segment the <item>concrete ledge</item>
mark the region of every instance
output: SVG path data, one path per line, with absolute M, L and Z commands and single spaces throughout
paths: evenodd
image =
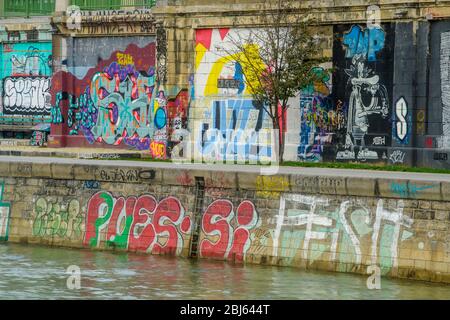
M 372 197 L 376 196 L 376 194 L 375 189 L 377 184 L 377 180 L 369 178 L 347 178 L 346 181 L 346 185 L 347 195 L 356 196 L 365 196 Z
M 16 162 L 12 162 L 10 165 L 10 176 L 15 177 L 32 177 L 32 163 L 26 163 L 20 162 L 22 163 Z
M 51 167 L 50 163 L 45 163 L 47 164 L 41 163 L 33 163 L 32 168 L 32 177 L 47 178 L 52 178 L 52 174 Z
M 58 163 L 51 163 L 51 167 L 52 177 L 54 179 L 73 179 L 75 178 L 73 172 L 73 165 L 62 164 Z

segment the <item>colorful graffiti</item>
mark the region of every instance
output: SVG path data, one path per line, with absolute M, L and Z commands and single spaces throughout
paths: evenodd
M 255 103 L 251 95 L 251 86 L 248 86 L 245 80 L 244 71 L 247 66 L 241 62 L 235 61 L 243 59 L 233 59 L 229 53 L 225 54 L 226 46 L 230 46 L 231 39 L 244 39 L 250 30 L 244 29 L 204 29 L 196 31 L 196 57 L 195 88 L 195 107 L 204 110 L 202 120 L 193 118 L 189 126 L 197 130 L 195 138 L 199 152 L 204 159 L 224 161 L 247 160 L 258 160 L 272 157 L 272 147 L 266 143 L 268 134 L 272 127 L 272 123 L 263 108 Z M 259 50 L 257 44 L 248 44 L 250 50 Z M 254 62 L 262 65 L 262 60 Z
M 33 236 L 52 239 L 56 237 L 57 238 L 71 240 L 78 240 L 82 239 L 83 229 L 82 225 L 83 221 L 80 204 L 78 199 L 72 199 L 63 204 L 59 203 L 56 199 L 40 197 L 34 202 L 34 219 L 32 229 Z
M 184 235 L 190 233 L 192 223 L 190 217 L 186 215 L 185 209 L 176 197 L 167 197 L 158 202 L 152 195 L 143 195 L 139 197 L 114 197 L 110 192 L 100 191 L 93 195 L 88 202 L 86 220 L 86 234 L 83 242 L 85 246 L 98 247 L 102 245 L 125 250 L 158 254 L 168 254 L 179 255 L 184 247 Z
M 358 25 L 354 25 L 349 32 L 344 35 L 343 44 L 347 47 L 346 58 L 352 58 L 358 55 L 362 55 L 366 57 L 369 62 L 376 61 L 378 53 L 384 48 L 385 44 L 385 35 L 384 31 L 380 28 L 376 27 L 368 27 L 365 29 Z
M 68 136 L 68 144 L 80 144 L 78 137 L 85 137 L 88 146 L 96 146 L 105 145 L 117 147 L 122 146 L 139 150 L 145 150 L 159 158 L 166 158 L 168 149 L 169 135 L 173 130 L 168 126 L 174 124 L 174 118 L 180 115 L 180 110 L 187 109 L 186 100 L 178 98 L 171 105 L 175 105 L 173 118 L 168 117 L 168 98 L 156 82 L 155 67 L 155 47 L 154 38 L 137 37 L 139 38 L 117 38 L 103 41 L 110 41 L 109 54 L 102 53 L 103 59 L 96 62 L 90 60 L 85 62 L 89 65 L 96 64 L 82 70 L 75 68 L 69 72 L 63 72 L 59 76 L 63 81 L 54 81 L 51 88 L 55 93 L 55 101 L 52 110 L 52 119 L 55 129 L 58 124 L 64 135 Z M 70 92 L 66 89 L 66 83 L 75 82 L 74 90 Z M 90 39 L 78 39 L 78 41 L 90 43 Z M 81 50 L 91 50 L 80 46 L 75 46 Z M 141 46 L 135 45 L 133 41 L 137 42 Z M 122 51 L 114 48 L 124 48 Z
M 258 214 L 253 203 L 246 200 L 240 203 L 235 212 L 234 207 L 232 202 L 228 200 L 216 200 L 207 207 L 202 219 L 202 230 L 204 239 L 200 243 L 200 256 L 205 258 L 224 259 L 231 259 L 238 262 L 245 261 L 247 252 L 251 245 L 250 230 L 256 227 L 259 220 Z
M 3 72 L 2 77 L 9 76 L 45 76 L 50 77 L 52 70 L 52 42 L 32 43 L 28 42 L 26 43 L 3 44 L 2 59 L 2 70 Z
M 311 71 L 315 73 L 323 80 L 318 81 L 303 89 L 300 94 L 300 116 L 301 120 L 300 137 L 300 145 L 298 149 L 298 159 L 304 161 L 310 161 L 315 162 L 323 160 L 324 148 L 332 145 L 335 138 L 345 127 L 346 118 L 345 114 L 346 112 L 345 105 L 339 100 L 337 104 L 331 96 L 331 77 L 323 67 L 317 67 Z
M 5 188 L 4 181 L 2 181 L 0 187 L 0 241 L 7 241 L 8 239 L 9 233 L 10 215 L 11 207 L 10 203 L 3 201 L 3 197 Z
M 1 111 L 5 114 L 12 115 L 49 115 L 51 106 L 50 89 L 50 77 L 52 74 L 52 43 L 27 43 L 3 44 L 0 54 L 1 61 L 0 76 L 3 80 L 1 89 L 2 95 L 2 103 L 3 107 Z

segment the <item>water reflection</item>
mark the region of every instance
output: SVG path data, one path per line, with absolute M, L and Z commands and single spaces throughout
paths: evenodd
M 365 277 L 355 275 L 318 272 L 306 272 L 299 269 L 249 265 L 244 266 L 214 261 L 199 260 L 107 252 L 96 252 L 85 250 L 53 248 L 12 244 L 1 244 L 0 249 L 0 293 L 3 298 L 10 299 L 223 299 L 415 299 L 450 299 L 450 285 L 435 284 L 413 281 L 382 279 L 382 290 L 367 290 Z M 67 277 L 66 270 L 71 265 L 78 265 L 81 269 L 81 290 L 69 290 L 66 286 Z

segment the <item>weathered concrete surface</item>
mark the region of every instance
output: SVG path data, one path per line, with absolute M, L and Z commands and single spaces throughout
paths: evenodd
M 193 233 L 199 232 L 198 257 L 206 258 L 344 272 L 366 273 L 369 265 L 379 265 L 383 274 L 395 277 L 450 283 L 450 238 L 448 229 L 450 222 L 449 175 L 442 175 L 303 168 L 280 168 L 280 172 L 274 176 L 261 175 L 258 167 L 236 166 L 175 165 L 170 163 L 149 163 L 125 161 L 82 160 L 51 158 L 0 157 L 0 179 L 3 183 L 0 202 L 0 239 L 16 242 L 100 249 L 126 250 L 136 252 L 189 256 Z

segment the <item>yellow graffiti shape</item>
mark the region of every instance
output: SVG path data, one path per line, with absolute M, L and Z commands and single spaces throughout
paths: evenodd
M 259 77 L 267 69 L 259 54 L 259 47 L 255 44 L 249 44 L 244 46 L 244 50 L 242 52 L 226 56 L 219 59 L 212 66 L 206 85 L 204 95 L 207 96 L 216 95 L 219 93 L 218 80 L 226 64 L 234 61 L 240 63 L 245 77 L 247 85 L 244 94 L 253 94 L 260 86 Z
M 275 199 L 279 198 L 281 193 L 287 191 L 289 188 L 289 181 L 286 177 L 272 176 L 259 176 L 256 181 L 256 187 L 257 191 L 256 193 L 257 197 L 265 198 L 270 199 Z
M 122 66 L 131 65 L 135 64 L 134 63 L 132 56 L 128 54 L 124 53 L 122 53 L 118 52 L 117 55 L 116 54 L 118 64 Z

